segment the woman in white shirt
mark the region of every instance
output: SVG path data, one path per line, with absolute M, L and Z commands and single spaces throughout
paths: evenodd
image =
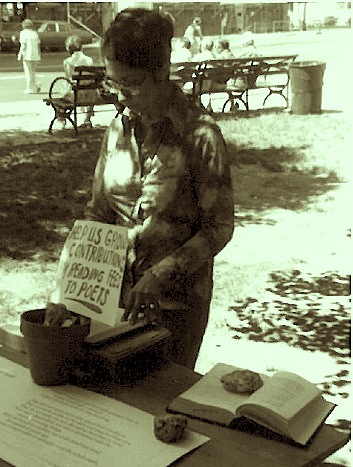
M 31 20 L 27 19 L 22 22 L 22 27 L 23 29 L 20 34 L 20 49 L 17 57 L 18 61 L 23 60 L 23 66 L 26 82 L 26 89 L 24 92 L 27 94 L 36 93 L 40 92 L 40 87 L 37 82 L 36 77 L 36 68 L 38 63 L 41 59 L 40 43 L 40 39 L 37 32 L 33 28 L 33 24 Z

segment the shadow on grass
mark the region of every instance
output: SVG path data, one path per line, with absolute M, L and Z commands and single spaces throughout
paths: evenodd
M 249 297 L 230 306 L 231 320 L 227 327 L 234 333 L 233 338 L 238 339 L 244 337 L 253 341 L 273 343 L 278 342 L 285 342 L 292 347 L 298 347 L 307 351 L 318 351 L 327 353 L 336 360 L 338 364 L 344 365 L 338 373 L 333 375 L 326 375 L 325 381 L 321 383 L 322 390 L 329 395 L 337 394 L 343 398 L 348 398 L 349 372 L 346 366 L 350 363 L 350 342 L 351 338 L 350 315 L 350 278 L 331 271 L 318 276 L 302 273 L 296 269 L 292 271 L 276 271 L 270 274 L 271 285 L 268 289 L 270 293 L 264 301 Z
M 298 168 L 297 161 L 300 168 L 300 162 L 303 157 L 304 146 L 296 148 L 274 147 L 261 149 L 240 147 L 229 141 L 228 146 L 232 168 L 233 183 L 235 188 L 236 211 L 256 211 L 261 218 L 261 212 L 272 208 L 289 209 L 299 211 L 307 208 L 309 203 L 315 201 L 317 197 L 336 188 L 341 181 L 335 172 L 321 173 L 319 169 L 314 167 L 306 170 Z
M 267 115 L 280 115 L 287 114 L 295 116 L 298 116 L 290 113 L 291 112 L 282 107 L 271 107 L 267 108 L 251 110 L 237 110 L 233 112 L 216 112 L 212 113 L 213 118 L 217 121 L 226 121 L 239 118 L 254 118 Z M 322 110 L 321 114 L 310 114 L 309 116 L 313 115 L 320 116 L 318 115 L 335 114 L 341 114 L 344 112 L 340 110 L 327 109 L 329 110 Z M 304 115 L 298 117 L 306 117 Z
M 22 260 L 29 259 L 49 261 L 57 259 L 68 232 L 75 219 L 82 218 L 85 206 L 90 196 L 92 178 L 103 134 L 105 128 L 96 128 L 89 131 L 80 132 L 78 137 L 73 137 L 72 132 L 56 132 L 51 136 L 44 132 L 33 133 L 19 132 L 7 133 L 0 146 L 0 173 L 2 182 L 0 190 L 2 201 L 0 235 L 2 242 L 0 246 L 0 256 Z M 258 222 L 263 210 L 271 208 L 300 209 L 306 207 L 310 199 L 332 189 L 338 180 L 335 174 L 323 177 L 313 172 L 308 173 L 288 168 L 288 162 L 292 162 L 300 156 L 301 148 L 256 148 L 236 147 L 230 143 L 230 150 L 236 202 L 236 211 L 254 211 L 257 215 L 242 219 L 248 222 Z
M 266 302 L 250 297 L 243 301 L 238 301 L 228 309 L 232 316 L 228 327 L 233 334 L 234 339 L 244 338 L 253 341 L 272 343 L 285 342 L 290 346 L 313 352 L 318 351 L 329 354 L 341 366 L 335 374 L 327 374 L 318 386 L 325 395 L 348 399 L 350 391 L 350 380 L 349 373 L 351 341 L 350 310 L 350 276 L 342 276 L 335 272 L 327 272 L 319 276 L 304 274 L 297 270 L 292 271 L 276 271 L 270 274 L 271 285 L 268 290 L 272 293 Z M 347 416 L 347 419 L 337 419 L 332 426 L 348 433 L 350 432 L 351 422 Z
M 0 148 L 0 174 L 2 182 L 0 190 L 2 198 L 0 235 L 1 239 L 0 256 L 18 259 L 31 259 L 49 261 L 57 259 L 68 232 L 75 219 L 82 218 L 84 208 L 90 196 L 92 176 L 99 152 L 103 130 L 94 130 L 89 135 L 83 134 L 77 138 L 64 138 L 57 135 L 51 137 L 43 133 L 37 138 L 32 133 L 18 132 L 7 135 Z M 17 145 L 8 145 L 14 135 L 17 141 Z

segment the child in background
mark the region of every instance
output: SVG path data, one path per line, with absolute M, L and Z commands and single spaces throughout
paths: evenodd
M 224 39 L 220 39 L 217 43 L 216 48 L 216 52 L 215 54 L 217 59 L 231 59 L 236 58 L 230 49 L 230 45 L 228 40 Z
M 171 62 L 174 63 L 190 62 L 191 61 L 193 56 L 191 50 L 191 44 L 188 38 L 184 37 L 180 39 L 180 44 L 171 54 Z
M 205 37 L 202 42 L 202 51 L 194 56 L 192 60 L 193 61 L 199 62 L 211 60 L 215 59 L 215 56 L 213 51 L 214 45 L 214 44 L 213 40 L 209 37 Z
M 254 37 L 251 31 L 247 31 L 243 34 L 242 39 L 242 50 L 241 50 L 239 55 L 237 56 L 240 58 L 253 58 L 260 57 L 261 55 L 257 50 L 255 43 Z

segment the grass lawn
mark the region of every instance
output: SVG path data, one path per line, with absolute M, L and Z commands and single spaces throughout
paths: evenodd
M 339 404 L 328 421 L 346 432 L 351 428 L 348 408 L 350 348 L 350 268 L 348 250 L 350 242 L 349 200 L 350 146 L 350 120 L 344 112 L 326 111 L 319 115 L 298 116 L 272 110 L 226 115 L 214 114 L 229 144 L 235 195 L 235 232 L 232 241 L 216 258 L 210 320 L 197 365 L 197 371 L 206 372 L 217 360 L 269 373 L 284 368 L 298 373 L 319 385 L 327 397 Z M 5 132 L 0 143 L 1 176 L 0 273 L 0 326 L 18 322 L 20 312 L 44 306 L 53 287 L 58 258 L 68 232 L 75 220 L 82 217 L 85 205 L 90 196 L 92 175 L 98 155 L 103 129 L 95 128 L 89 132 L 82 132 L 77 139 L 64 131 L 49 139 L 42 132 Z M 339 458 L 339 465 L 349 465 L 347 448 Z

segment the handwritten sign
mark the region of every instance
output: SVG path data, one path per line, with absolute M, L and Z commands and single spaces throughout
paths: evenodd
M 119 308 L 119 301 L 122 282 L 125 265 L 127 245 L 127 229 L 123 227 L 91 221 L 77 220 L 67 238 L 60 257 L 57 280 L 57 285 L 53 301 L 65 304 L 68 309 L 75 312 L 111 326 L 115 325 L 122 314 L 123 310 Z

